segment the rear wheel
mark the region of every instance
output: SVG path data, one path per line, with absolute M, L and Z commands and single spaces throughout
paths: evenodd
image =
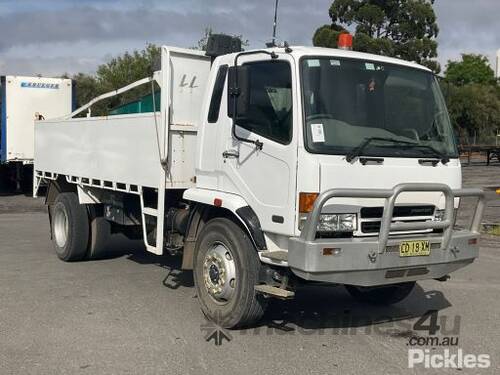
M 345 286 L 350 295 L 362 302 L 379 305 L 389 305 L 397 303 L 405 299 L 412 291 L 415 286 L 416 282 L 407 282 L 403 283 L 390 285 L 377 287 L 363 287 L 348 285 Z
M 203 312 L 208 318 L 224 328 L 233 328 L 249 325 L 259 320 L 264 313 L 268 301 L 261 295 L 257 295 L 254 288 L 258 281 L 260 262 L 255 249 L 246 232 L 228 218 L 218 218 L 210 221 L 203 229 L 199 236 L 195 250 L 194 273 L 194 279 L 198 297 Z
M 59 194 L 56 198 L 54 204 L 50 207 L 53 243 L 57 256 L 64 261 L 78 261 L 83 259 L 87 252 L 89 237 L 89 227 L 87 210 L 84 205 L 80 205 L 76 194 L 71 192 L 65 192 Z

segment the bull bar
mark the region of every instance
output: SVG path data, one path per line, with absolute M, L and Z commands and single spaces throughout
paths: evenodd
M 421 279 L 424 275 L 434 278 L 455 270 L 473 261 L 478 255 L 478 245 L 471 245 L 469 240 L 478 237 L 485 206 L 485 195 L 482 189 L 451 189 L 448 185 L 436 183 L 402 183 L 391 189 L 330 189 L 320 194 L 316 201 L 299 237 L 290 238 L 288 257 L 288 263 L 294 273 L 305 279 L 363 285 L 374 285 L 398 282 L 397 278 L 386 281 L 386 271 L 399 269 L 406 270 L 418 267 L 427 269 L 421 276 L 410 272 L 404 275 L 415 274 L 413 278 L 402 277 L 399 281 Z M 378 238 L 368 238 L 316 239 L 317 228 L 324 205 L 332 198 L 362 198 L 385 199 Z M 403 192 L 442 192 L 445 198 L 445 214 L 443 221 L 409 222 L 393 222 L 393 213 L 397 198 Z M 440 248 L 428 257 L 413 257 L 402 259 L 396 254 L 387 252 L 387 245 L 393 246 L 403 239 L 422 238 L 423 234 L 434 244 L 440 243 Z M 468 229 L 454 232 L 454 198 L 477 197 L 478 202 Z M 324 257 L 321 250 L 328 247 L 342 249 L 349 253 L 346 257 Z M 406 235 L 390 236 L 395 232 L 429 230 L 443 230 L 443 233 L 428 233 L 410 236 Z M 456 250 L 461 247 L 464 251 Z M 453 251 L 446 251 L 451 247 Z M 367 276 L 371 273 L 373 277 Z

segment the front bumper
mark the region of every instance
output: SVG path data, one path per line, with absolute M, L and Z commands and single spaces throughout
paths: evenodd
M 302 279 L 326 282 L 364 286 L 373 286 L 425 279 L 440 278 L 474 261 L 478 256 L 479 250 L 478 241 L 480 224 L 484 209 L 484 192 L 479 189 L 468 189 L 452 190 L 445 184 L 401 184 L 391 189 L 334 189 L 326 191 L 319 196 L 300 236 L 289 239 L 288 258 L 288 265 L 295 274 Z M 335 239 L 316 239 L 316 228 L 322 208 L 327 201 L 335 197 L 386 198 L 379 237 Z M 446 199 L 446 211 L 445 220 L 441 222 L 392 223 L 392 215 L 395 203 L 399 194 L 408 191 L 433 191 L 442 192 Z M 453 231 L 453 203 L 455 197 L 478 197 L 478 203 L 469 230 Z M 431 246 L 430 256 L 399 257 L 399 245 L 401 241 L 429 239 Z M 443 233 L 427 233 L 419 235 L 397 236 L 389 236 L 390 232 L 408 230 L 423 230 L 424 229 L 442 229 Z

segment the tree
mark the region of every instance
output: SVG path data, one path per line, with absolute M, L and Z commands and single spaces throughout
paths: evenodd
M 94 98 L 102 94 L 121 88 L 141 79 L 153 75 L 154 65 L 159 61 L 161 53 L 161 48 L 153 44 L 148 44 L 142 51 L 135 50 L 131 52 L 127 52 L 112 59 L 108 62 L 98 67 L 95 76 L 80 73 L 73 76 L 72 79 L 76 82 L 77 92 L 77 102 L 78 106 L 82 106 Z M 92 106 L 92 115 L 107 115 L 110 109 L 137 99 L 151 93 L 152 89 L 151 85 L 142 85 L 118 96 L 107 99 Z M 211 27 L 206 27 L 203 36 L 199 41 L 197 47 L 192 47 L 195 49 L 206 50 L 208 39 L 214 32 Z M 239 34 L 243 46 L 248 46 L 248 40 L 244 40 Z
M 496 83 L 493 69 L 491 68 L 487 57 L 479 54 L 462 54 L 462 61 L 448 61 L 446 68 L 445 77 L 447 81 L 456 85 L 464 85 L 472 83 L 483 84 L 492 84 Z
M 439 64 L 433 59 L 437 57 L 437 43 L 435 39 L 439 32 L 433 7 L 434 0 L 335 0 L 330 7 L 329 13 L 332 23 L 318 28 L 313 36 L 313 45 L 318 46 L 336 48 L 339 34 L 354 26 L 355 33 L 353 43 L 353 49 L 359 51 L 401 58 L 419 63 L 427 66 L 436 72 L 440 70 Z
M 96 74 L 96 78 L 100 93 L 107 92 L 118 89 L 146 77 L 152 76 L 155 65 L 160 58 L 161 48 L 153 44 L 148 44 L 144 50 L 138 51 L 136 50 L 131 53 L 127 52 L 98 67 Z M 114 107 L 131 101 L 145 95 L 150 94 L 152 89 L 150 85 L 143 85 L 108 100 L 108 107 Z
M 76 84 L 76 90 L 77 95 L 76 102 L 77 107 L 84 105 L 94 98 L 98 91 L 97 86 L 98 86 L 96 78 L 94 76 L 82 73 L 79 73 L 71 77 Z
M 442 84 L 443 88 L 446 93 L 447 104 L 451 119 L 454 126 L 464 139 L 474 135 L 479 143 L 492 143 L 496 132 L 500 127 L 500 87 L 496 83 L 493 70 L 489 66 L 488 60 L 484 55 L 462 54 L 462 61 L 449 61 L 445 73 L 445 78 Z
M 80 73 L 73 76 L 72 79 L 76 82 L 77 92 L 77 102 L 78 106 L 84 105 L 94 98 L 104 93 L 115 90 L 141 79 L 152 75 L 153 71 L 153 67 L 160 57 L 160 47 L 153 44 L 148 44 L 145 49 L 140 51 L 126 52 L 124 54 L 112 59 L 108 62 L 99 66 L 95 76 Z M 92 108 L 92 115 L 106 115 L 110 109 L 141 97 L 150 93 L 152 89 L 150 85 L 143 85 L 121 95 L 113 97 L 102 102 L 95 104 Z
M 451 120 L 455 128 L 461 136 L 467 138 L 476 135 L 476 140 L 480 143 L 493 143 L 497 130 L 500 129 L 500 88 L 495 85 L 483 85 L 475 83 L 462 86 L 451 85 L 448 89 L 447 104 Z
M 153 44 L 148 44 L 144 50 L 140 51 L 135 50 L 132 53 L 126 52 L 124 54 L 113 59 L 107 63 L 99 66 L 96 73 L 96 78 L 103 87 L 107 89 L 116 89 L 153 74 L 153 66 L 160 57 L 161 48 Z
M 203 30 L 203 35 L 198 41 L 196 46 L 192 47 L 192 49 L 194 49 L 202 51 L 206 51 L 208 43 L 208 40 L 213 33 L 214 33 L 212 27 L 208 26 L 210 27 L 205 27 L 204 32 Z

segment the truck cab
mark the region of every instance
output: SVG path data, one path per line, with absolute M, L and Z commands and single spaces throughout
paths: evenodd
M 450 121 L 437 80 L 430 70 L 415 63 L 352 51 L 299 47 L 292 47 L 287 51 L 280 49 L 242 54 L 235 69 L 236 54 L 215 59 L 213 67 L 212 100 L 205 106 L 196 162 L 197 187 L 186 191 L 185 197 L 216 191 L 228 193 L 242 199 L 254 212 L 259 221 L 267 252 L 260 260 L 276 266 L 287 262 L 295 274 L 310 280 L 338 282 L 369 286 L 415 280 L 422 277 L 441 278 L 449 272 L 472 261 L 478 249 L 474 246 L 454 255 L 438 249 L 458 246 L 449 242 L 447 224 L 453 222 L 459 201 L 450 191 L 461 189 L 461 167 Z M 355 275 L 352 268 L 352 257 L 361 259 L 356 271 L 368 276 Z M 323 200 L 321 209 L 314 203 L 330 191 L 332 196 Z M 454 260 L 448 267 L 428 265 L 430 259 L 437 264 Z M 390 259 L 395 259 L 396 272 L 389 272 Z M 309 232 L 309 240 L 302 240 L 306 227 Z M 381 263 L 386 263 L 380 271 L 372 271 Z M 471 234 L 470 243 L 474 242 L 478 234 Z M 342 266 L 343 258 L 350 259 Z M 311 221 L 318 221 L 313 229 Z

